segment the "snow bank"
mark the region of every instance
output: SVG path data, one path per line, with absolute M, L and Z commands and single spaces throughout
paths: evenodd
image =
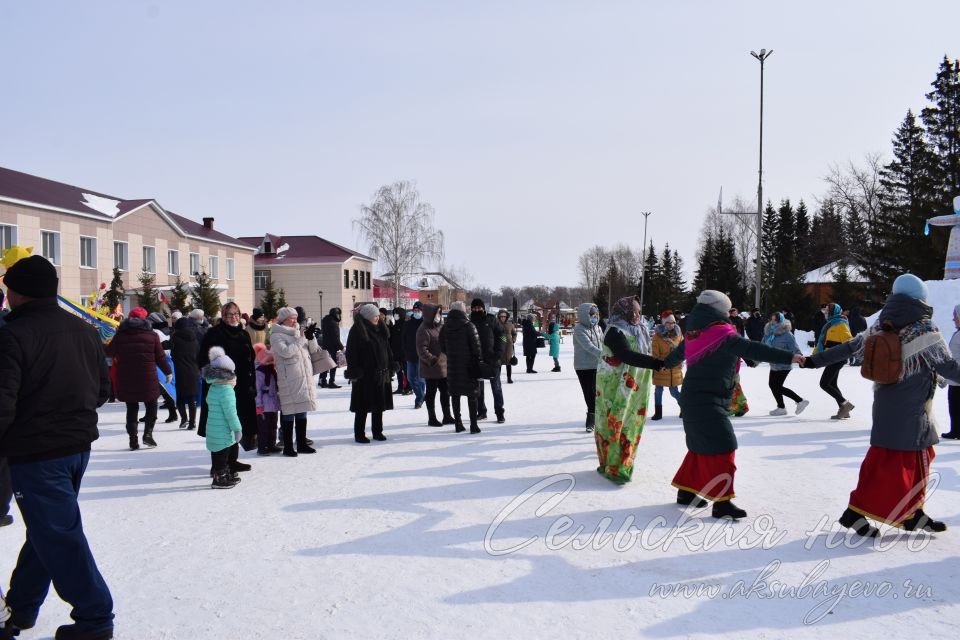
M 936 281 L 925 281 L 928 291 L 928 303 L 933 307 L 934 313 L 933 320 L 945 336 L 949 337 L 955 329 L 952 317 L 953 308 L 960 303 L 960 280 L 940 280 Z M 872 326 L 879 316 L 879 311 L 867 319 L 868 326 Z

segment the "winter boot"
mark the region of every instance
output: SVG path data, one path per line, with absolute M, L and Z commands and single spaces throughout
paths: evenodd
M 171 423 L 176 422 L 179 418 L 176 406 L 171 403 L 166 408 L 168 409 L 169 413 L 168 417 L 165 421 L 165 423 Z
M 845 400 L 840 406 L 836 415 L 832 416 L 831 415 L 831 419 L 837 420 L 842 419 L 847 419 L 850 417 L 850 413 L 855 407 L 853 404 Z
M 294 424 L 285 421 L 281 426 L 281 430 L 283 441 L 283 456 L 296 457 L 298 455 L 293 446 L 293 438 Z
M 144 445 L 151 447 L 156 447 L 157 444 L 152 435 L 154 426 L 154 424 L 150 423 L 145 423 L 143 436 L 142 441 Z
M 193 402 L 188 405 L 188 414 L 189 422 L 187 428 L 189 430 L 195 430 L 196 426 L 196 418 L 197 406 L 195 402 Z
M 316 450 L 307 443 L 306 433 L 307 425 L 307 420 L 306 416 L 299 416 L 295 418 L 295 429 L 297 453 L 300 454 L 311 454 L 316 453 Z
M 651 420 L 656 421 L 661 420 L 663 416 L 662 415 L 662 405 L 655 405 L 655 410 L 654 414 L 651 418 Z
M 478 401 L 476 397 L 469 396 L 468 399 L 468 409 L 470 416 L 470 434 L 481 433 L 477 423 L 480 418 L 478 414 Z M 484 419 L 486 417 L 484 413 Z
M 217 489 L 229 489 L 235 487 L 240 481 L 239 477 L 235 478 L 229 471 L 221 471 L 214 475 L 214 478 L 210 488 Z
M 273 444 L 275 441 L 275 433 L 271 437 L 269 423 L 265 415 L 262 414 L 257 416 L 258 443 L 257 454 L 265 456 L 270 455 L 273 451 Z
M 180 420 L 179 429 L 186 429 L 189 423 L 185 405 L 181 404 L 177 404 L 177 409 L 179 416 Z
M 497 424 L 501 424 L 505 423 L 505 417 L 503 412 L 500 412 L 496 414 L 497 421 L 496 419 Z
M 129 435 L 129 447 L 131 451 L 139 450 L 139 444 L 138 437 L 135 430 L 134 433 Z
M 839 522 L 841 525 L 852 530 L 859 535 L 863 537 L 877 537 L 879 534 L 879 530 L 871 525 L 865 517 L 859 514 L 848 507 L 840 517 Z
M 678 489 L 677 498 L 677 504 L 685 506 L 693 506 L 697 508 L 701 508 L 707 506 L 708 502 L 695 494 L 695 493 L 681 489 Z
M 593 432 L 595 427 L 595 413 L 591 412 L 586 413 L 585 429 L 587 433 Z
M 715 518 L 727 518 L 735 520 L 747 517 L 747 512 L 733 504 L 731 500 L 724 500 L 713 502 L 712 515 Z
M 250 471 L 253 467 L 249 464 L 240 462 L 239 460 L 229 462 L 229 469 L 233 472 L 243 472 Z
M 960 432 L 955 431 L 951 430 L 950 432 L 942 433 L 940 438 L 949 439 L 960 439 Z
M 920 530 L 930 532 L 944 532 L 947 528 L 946 524 L 942 522 L 933 520 L 924 513 L 922 509 L 918 509 L 912 517 L 902 523 L 902 527 L 907 531 L 913 531 Z
M 373 413 L 371 416 L 371 422 L 372 436 L 373 440 L 382 441 L 386 441 L 386 437 L 383 433 L 382 413 Z
M 370 439 L 366 437 L 365 430 L 366 414 L 356 413 L 354 421 L 354 432 L 355 442 L 365 444 L 370 443 Z
M 444 424 L 437 420 L 435 407 L 429 404 L 427 408 L 428 414 L 428 421 L 427 426 L 436 427 L 440 427 Z
M 80 627 L 75 624 L 59 626 L 54 635 L 55 640 L 110 640 L 114 637 L 112 625 L 108 627 L 97 630 L 92 630 Z

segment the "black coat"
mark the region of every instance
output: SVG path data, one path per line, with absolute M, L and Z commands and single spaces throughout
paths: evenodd
M 90 444 L 99 437 L 97 408 L 109 398 L 110 384 L 104 350 L 97 332 L 82 320 L 59 308 L 56 298 L 36 300 L 20 305 L 6 316 L 6 324 L 0 332 L 0 456 L 9 457 L 11 464 L 57 458 L 89 450 Z
M 448 313 L 446 321 L 441 328 L 439 337 L 441 349 L 447 356 L 447 380 L 448 390 L 451 395 L 473 395 L 477 393 L 476 380 L 480 377 L 481 359 L 481 346 L 477 330 L 462 311 L 453 310 Z
M 419 356 L 416 346 L 416 338 L 418 330 L 422 323 L 422 319 L 410 318 L 404 323 L 402 334 L 402 344 L 404 357 L 407 362 L 419 362 Z
M 341 311 L 339 308 L 333 308 L 321 321 L 321 347 L 329 353 L 334 358 L 336 353 L 344 350 L 340 333 Z
M 533 357 L 537 355 L 537 339 L 539 335 L 531 320 L 525 319 L 522 322 L 522 340 L 524 356 L 527 357 Z
M 745 323 L 745 330 L 748 338 L 753 341 L 761 341 L 763 337 L 763 332 L 765 324 L 763 317 L 752 313 Z
M 482 313 L 480 314 L 472 314 L 470 319 L 476 328 L 480 342 L 482 366 L 480 368 L 480 377 L 487 379 L 495 376 L 500 365 L 504 347 L 504 335 L 503 326 L 497 321 L 496 317 L 490 314 Z
M 234 363 L 237 380 L 235 388 L 237 412 L 241 425 L 243 438 L 241 442 L 245 450 L 253 448 L 252 439 L 257 433 L 255 371 L 254 352 L 249 334 L 240 326 L 232 327 L 225 322 L 220 322 L 206 332 L 201 342 L 198 357 L 198 364 L 201 369 L 209 363 L 209 349 L 215 346 L 221 346 Z M 197 434 L 204 437 L 208 409 L 206 403 L 207 386 L 205 383 L 200 421 Z
M 857 309 L 851 311 L 849 315 L 848 321 L 852 335 L 857 336 L 858 334 L 867 330 L 867 322 L 863 315 Z
M 403 350 L 402 334 L 406 319 L 402 317 L 395 321 L 393 325 L 388 327 L 389 331 L 389 341 L 393 359 L 400 362 L 405 362 L 405 358 Z
M 391 377 L 395 361 L 390 346 L 388 329 L 382 321 L 375 326 L 358 315 L 348 334 L 346 349 L 347 370 L 344 375 L 351 380 L 351 394 L 350 411 L 356 413 L 375 413 L 393 409 Z
M 198 361 L 200 345 L 196 338 L 195 321 L 190 318 L 181 318 L 177 322 L 170 339 L 171 356 L 174 366 L 176 382 L 176 388 L 178 404 L 196 400 L 199 387 L 199 368 Z

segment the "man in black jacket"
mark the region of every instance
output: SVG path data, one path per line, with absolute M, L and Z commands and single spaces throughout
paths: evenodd
M 761 341 L 763 337 L 763 333 L 765 322 L 763 317 L 759 309 L 755 307 L 752 309 L 750 317 L 747 320 L 745 324 L 745 329 L 748 339 L 755 341 Z
M 415 408 L 420 409 L 423 405 L 425 394 L 425 382 L 419 372 L 419 357 L 416 347 L 416 334 L 422 322 L 422 303 L 418 301 L 413 304 L 411 316 L 406 319 L 401 330 L 401 345 L 405 363 L 405 370 L 408 383 L 415 395 Z
M 336 358 L 337 353 L 345 350 L 341 340 L 340 325 L 342 318 L 340 308 L 334 307 L 328 313 L 321 321 L 321 347 L 329 353 L 331 357 Z M 319 386 L 325 388 L 339 389 L 341 387 L 335 383 L 336 372 L 336 367 L 319 375 Z
M 477 297 L 472 301 L 470 320 L 477 330 L 481 346 L 481 354 L 484 365 L 478 384 L 478 420 L 487 419 L 487 411 L 484 398 L 484 379 L 489 380 L 494 400 L 494 408 L 498 423 L 505 423 L 502 387 L 500 379 L 501 363 L 501 358 L 506 340 L 502 326 L 492 314 L 487 314 L 483 300 Z
M 99 437 L 97 408 L 107 400 L 110 388 L 103 347 L 96 331 L 81 320 L 60 308 L 56 299 L 58 276 L 55 267 L 39 255 L 22 259 L 7 270 L 4 278 L 13 311 L 6 317 L 7 324 L 0 332 L 0 454 L 8 458 L 13 489 L 26 529 L 26 539 L 11 577 L 7 601 L 12 615 L 0 630 L 0 638 L 10 638 L 33 626 L 51 583 L 61 598 L 72 605 L 73 624 L 57 628 L 56 639 L 99 639 L 113 638 L 113 599 L 90 551 L 83 529 L 77 497 L 90 454 L 91 443 Z

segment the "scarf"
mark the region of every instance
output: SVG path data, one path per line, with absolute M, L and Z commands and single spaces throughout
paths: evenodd
M 659 324 L 654 327 L 655 334 L 663 338 L 669 340 L 676 337 L 680 336 L 681 334 L 679 327 L 675 325 L 672 330 L 668 330 L 665 325 Z
M 764 333 L 763 343 L 772 346 L 777 335 L 783 334 L 783 331 L 779 331 L 784 325 L 784 317 L 781 312 L 776 313 L 777 318 L 777 322 L 770 322 L 765 326 Z
M 685 358 L 690 368 L 703 358 L 719 349 L 725 341 L 731 338 L 736 338 L 740 335 L 732 325 L 722 320 L 702 330 L 689 331 L 685 337 Z
M 841 314 L 842 310 L 838 304 L 834 303 L 829 306 L 830 314 L 822 328 L 817 342 L 816 353 L 822 352 L 824 348 L 825 337 L 829 329 L 836 325 L 845 324 L 849 330 L 849 323 Z
M 617 328 L 622 331 L 625 335 L 635 337 L 637 341 L 637 351 L 644 354 L 650 354 L 650 335 L 648 330 L 642 319 L 636 326 L 629 322 L 628 317 L 632 316 L 633 310 L 634 297 L 624 297 L 617 301 L 612 310 L 609 325 Z

